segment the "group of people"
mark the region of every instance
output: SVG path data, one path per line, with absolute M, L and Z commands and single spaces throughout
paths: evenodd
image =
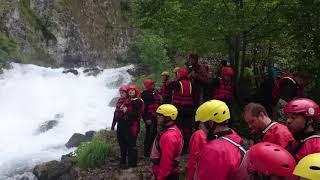
M 124 168 L 137 166 L 137 138 L 140 126 L 140 119 L 143 119 L 145 126 L 144 156 L 150 158 L 152 165 L 153 178 L 159 180 L 172 180 L 179 179 L 180 170 L 179 165 L 181 154 L 189 154 L 187 170 L 188 179 L 206 180 L 213 179 L 219 180 L 238 179 L 295 179 L 299 176 L 309 179 L 320 179 L 320 136 L 319 107 L 314 101 L 304 98 L 299 98 L 299 93 L 290 93 L 291 97 L 282 91 L 300 90 L 297 88 L 288 89 L 290 82 L 285 81 L 288 77 L 277 80 L 273 92 L 275 97 L 286 102 L 282 107 L 285 117 L 285 121 L 272 120 L 264 105 L 256 103 L 248 103 L 243 110 L 244 119 L 252 131 L 252 139 L 242 138 L 230 125 L 232 118 L 230 111 L 231 102 L 233 98 L 233 88 L 232 77 L 234 73 L 233 69 L 226 64 L 221 65 L 218 78 L 211 78 L 207 64 L 199 64 L 197 55 L 191 53 L 185 67 L 174 68 L 175 80 L 169 80 L 169 72 L 163 72 L 163 84 L 160 90 L 156 90 L 154 81 L 148 78 L 144 82 L 144 91 L 140 92 L 138 86 L 134 84 L 120 87 L 120 98 L 117 104 L 111 129 L 114 130 L 117 123 L 117 135 L 121 153 L 120 167 Z M 291 82 L 295 82 L 294 77 L 289 77 Z M 281 84 L 286 85 L 284 89 Z

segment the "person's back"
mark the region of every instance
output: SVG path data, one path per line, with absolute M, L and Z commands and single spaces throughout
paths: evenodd
M 180 156 L 182 151 L 183 143 L 182 135 L 179 129 L 175 125 L 170 127 L 166 130 L 160 134 L 159 134 L 154 143 L 152 150 L 151 156 L 151 160 L 153 163 L 152 170 L 153 172 L 159 180 L 163 179 L 168 178 L 168 176 L 177 174 L 179 173 L 179 169 L 178 164 L 179 166 Z
M 196 163 L 199 157 L 201 151 L 206 144 L 207 143 L 207 139 L 206 134 L 204 129 L 199 129 L 192 134 L 189 145 L 189 149 L 190 153 L 189 152 L 188 169 L 188 180 L 193 180 L 194 178 L 196 167 Z
M 220 138 L 212 139 L 208 136 L 208 142 L 200 154 L 198 164 L 198 170 L 197 174 L 198 180 L 213 180 L 211 179 L 220 180 L 224 180 L 233 179 L 234 174 L 236 173 L 240 165 L 242 159 L 240 149 L 236 146 L 230 142 L 224 139 Z M 242 144 L 242 139 L 236 132 L 232 131 L 232 133 L 224 136 L 238 144 Z

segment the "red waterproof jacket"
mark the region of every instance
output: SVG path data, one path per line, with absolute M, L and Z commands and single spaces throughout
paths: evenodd
M 126 102 L 128 98 L 122 98 L 120 97 L 117 102 L 116 107 L 114 114 L 112 125 L 113 126 L 110 126 L 114 128 L 116 124 L 119 120 L 123 118 L 124 114 L 122 110 L 121 109 L 121 108 Z
M 188 180 L 193 180 L 194 178 L 196 168 L 196 164 L 198 160 L 200 152 L 206 144 L 207 143 L 207 139 L 205 131 L 201 129 L 199 129 L 192 134 L 189 144 L 189 151 L 188 170 Z
M 301 160 L 302 158 L 310 154 L 316 153 L 320 153 L 320 135 L 314 135 L 306 138 L 300 142 L 301 147 L 298 148 L 297 153 L 293 156 L 295 157 L 297 161 Z
M 143 117 L 144 121 L 147 120 L 151 120 L 155 119 L 155 115 L 154 115 L 156 111 L 160 104 L 160 96 L 157 90 L 145 90 L 144 92 L 143 90 L 141 97 L 144 102 L 144 108 Z
M 141 119 L 144 107 L 144 103 L 142 99 L 140 98 L 130 98 L 126 104 L 125 105 L 127 108 L 127 112 L 125 113 L 126 119 L 124 120 L 128 121 L 128 123 L 130 127 L 130 132 L 132 136 L 138 136 L 140 125 L 139 127 L 140 119 Z
M 180 131 L 176 125 L 174 125 L 163 131 L 164 132 L 159 133 L 154 142 L 150 158 L 151 158 L 152 164 L 153 162 L 152 169 L 153 174 L 157 179 L 158 180 L 165 180 L 167 176 L 171 174 L 175 174 L 179 173 L 179 169 L 178 167 L 183 146 L 183 139 L 182 135 Z
M 160 96 L 161 94 L 163 101 L 162 99 L 163 103 L 170 103 L 170 102 L 172 98 L 172 92 L 168 91 L 167 89 L 168 83 L 169 85 L 171 81 L 169 80 L 165 80 L 167 81 L 164 81 L 161 87 L 160 92 Z
M 196 173 L 196 179 L 199 180 L 231 180 L 235 178 L 233 177 L 237 172 L 241 162 L 242 161 L 240 149 L 233 144 L 221 138 L 217 138 L 208 142 L 200 154 L 197 168 Z M 235 142 L 235 143 L 242 144 L 242 139 L 234 130 L 231 134 L 224 136 Z
M 262 142 L 268 142 L 276 144 L 281 146 L 285 148 L 287 148 L 288 145 L 294 143 L 294 141 L 295 141 L 293 136 L 286 126 L 282 124 L 275 122 L 273 122 L 265 128 L 262 132 L 264 135 L 262 139 Z

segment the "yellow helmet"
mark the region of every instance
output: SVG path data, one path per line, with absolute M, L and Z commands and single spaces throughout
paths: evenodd
M 305 157 L 299 161 L 294 170 L 293 174 L 307 179 L 314 180 L 319 180 L 320 178 L 320 170 L 319 172 L 320 166 L 320 153 L 314 153 L 316 154 L 311 154 Z
M 169 72 L 165 71 L 160 74 L 163 76 L 169 76 Z
M 230 120 L 230 112 L 228 107 L 225 102 L 218 100 L 210 100 L 200 105 L 196 112 L 196 116 L 195 117 L 196 121 L 205 122 L 209 121 L 213 121 L 217 123 L 221 123 L 227 121 L 229 118 Z
M 173 71 L 175 73 L 181 68 L 179 67 L 175 67 Z
M 159 106 L 156 112 L 159 114 L 163 115 L 164 116 L 170 117 L 172 120 L 176 120 L 178 114 L 178 110 L 177 109 L 174 105 L 170 104 L 164 104 L 160 106 Z

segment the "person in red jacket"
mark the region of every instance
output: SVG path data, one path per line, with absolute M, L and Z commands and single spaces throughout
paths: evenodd
M 244 155 L 246 151 L 241 145 L 243 141 L 242 139 L 235 131 L 228 127 L 228 121 L 230 118 L 230 114 L 228 106 L 223 102 L 219 100 L 210 100 L 201 105 L 197 110 L 195 119 L 198 121 L 203 122 L 205 125 L 207 133 L 207 143 L 200 153 L 198 161 L 195 175 L 195 179 L 200 180 L 225 180 L 240 179 L 237 175 L 239 169 Z
M 128 156 L 128 166 L 131 167 L 136 167 L 137 165 L 137 161 L 138 157 L 137 152 L 137 148 L 136 144 L 140 126 L 140 121 L 142 114 L 144 105 L 143 101 L 140 97 L 140 92 L 138 86 L 134 84 L 132 84 L 128 86 L 128 90 L 129 98 L 122 109 L 122 110 L 124 114 L 124 119 L 123 123 L 126 128 L 123 129 L 125 130 L 123 133 L 119 134 L 120 138 L 123 142 L 120 143 L 124 144 L 122 146 L 127 150 L 121 150 L 122 157 L 121 160 L 121 165 L 122 167 L 126 167 L 126 156 Z
M 114 114 L 113 120 L 111 128 L 111 130 L 115 130 L 114 129 L 116 125 L 119 120 L 123 119 L 124 112 L 123 114 L 122 108 L 124 104 L 128 98 L 128 87 L 126 85 L 120 86 L 119 90 L 120 96 L 120 97 L 117 102 L 116 107 Z
M 273 118 L 274 120 L 284 124 L 286 123 L 286 119 L 285 115 L 283 111 L 285 104 L 294 99 L 303 97 L 304 86 L 303 85 L 303 79 L 296 76 L 297 75 L 291 74 L 289 74 L 276 81 L 275 82 L 274 86 L 272 90 L 273 108 Z
M 143 116 L 142 116 L 145 123 L 145 127 L 146 131 L 144 142 L 144 156 L 146 157 L 150 157 L 150 155 L 152 144 L 156 136 L 157 132 L 156 111 L 160 104 L 160 96 L 158 92 L 155 88 L 155 83 L 153 80 L 147 79 L 145 80 L 144 81 L 144 86 L 145 90 L 142 92 L 142 96 L 141 97 L 144 102 L 144 111 Z
M 176 107 L 170 104 L 162 104 L 157 110 L 158 115 L 157 118 L 157 122 L 159 127 L 159 131 L 157 136 L 154 142 L 151 154 L 152 170 L 154 179 L 159 180 L 178 180 L 180 171 L 179 167 L 180 157 L 182 151 L 183 145 L 183 140 L 181 132 L 178 128 L 175 123 L 177 117 L 178 111 Z
M 208 66 L 204 64 L 200 64 L 198 55 L 194 53 L 193 53 L 191 54 L 190 54 L 187 61 L 186 60 L 186 65 L 188 69 L 189 73 L 188 76 L 193 85 L 193 92 L 194 90 L 193 99 L 196 107 L 197 107 L 204 102 L 205 91 L 210 83 L 211 81 L 211 77 L 209 71 Z
M 196 165 L 200 153 L 204 146 L 206 145 L 207 141 L 207 137 L 205 128 L 203 123 L 200 123 L 199 128 L 200 129 L 196 131 L 192 134 L 189 145 L 189 150 L 188 169 L 188 180 L 193 180 L 195 175 Z
M 169 91 L 173 92 L 172 103 L 174 105 L 178 108 L 179 113 L 177 119 L 177 123 L 178 127 L 182 130 L 184 139 L 184 146 L 183 153 L 187 153 L 189 141 L 193 131 L 194 123 L 193 119 L 194 115 L 193 90 L 191 82 L 188 78 L 188 69 L 186 68 L 179 68 L 176 73 L 177 79 L 176 81 L 172 81 L 167 87 L 168 91 Z
M 168 84 L 171 82 L 169 78 L 169 72 L 165 71 L 161 73 L 161 75 L 163 78 L 163 82 L 160 90 L 160 94 L 162 98 L 161 104 L 166 104 L 171 103 L 172 97 L 172 92 L 168 91 L 167 88 Z
M 294 138 L 291 133 L 285 125 L 272 121 L 269 117 L 266 110 L 261 104 L 254 103 L 250 103 L 244 107 L 244 118 L 248 125 L 250 129 L 252 129 L 256 142 L 268 142 L 276 144 L 281 146 L 285 148 L 290 144 L 294 143 Z
M 293 173 L 296 164 L 295 160 L 291 154 L 287 150 L 282 147 L 278 145 L 267 142 L 263 142 L 255 145 L 251 147 L 247 154 L 248 154 L 249 168 L 250 174 L 248 179 L 261 180 L 288 180 L 294 178 Z
M 232 68 L 228 66 L 227 67 L 223 67 L 221 71 L 221 77 L 218 78 L 213 80 L 212 83 L 213 89 L 212 99 L 215 99 L 220 100 L 225 102 L 229 105 L 231 104 L 233 93 L 232 81 L 232 77 L 234 74 L 234 72 Z
M 304 98 L 299 98 L 301 99 L 296 99 L 289 102 L 285 105 L 284 110 L 287 116 L 287 126 L 294 136 L 297 142 L 297 143 L 293 145 L 291 149 L 290 149 L 296 160 L 300 160 L 307 155 L 320 152 L 320 135 L 319 108 L 318 104 L 310 99 Z

